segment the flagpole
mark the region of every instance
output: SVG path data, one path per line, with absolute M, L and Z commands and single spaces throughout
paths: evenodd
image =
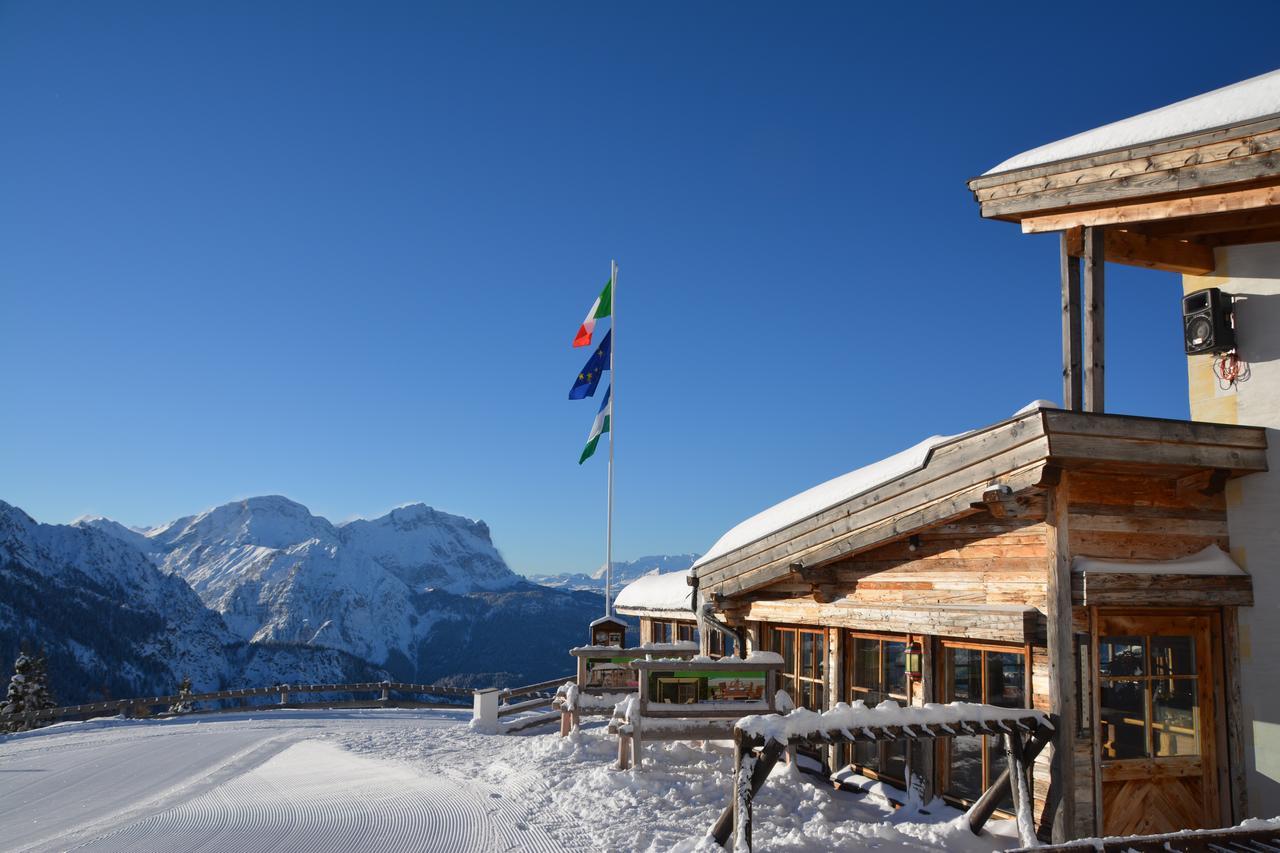
M 612 541 L 614 477 L 613 472 L 614 450 L 614 435 L 616 427 L 616 373 L 614 367 L 614 353 L 616 349 L 616 320 L 617 266 L 616 261 L 611 260 L 610 280 L 611 284 L 611 327 L 610 368 L 609 441 L 606 554 L 606 578 L 605 617 L 612 616 Z

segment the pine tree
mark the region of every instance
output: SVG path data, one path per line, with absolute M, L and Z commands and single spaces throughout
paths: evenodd
M 42 724 L 35 716 L 40 711 L 57 706 L 49 690 L 46 653 L 35 656 L 24 647 L 14 662 L 14 673 L 10 680 L 4 702 L 0 706 L 0 716 L 8 717 L 0 725 L 0 729 L 8 731 L 23 731 L 35 728 Z
M 57 703 L 49 685 L 47 649 L 42 648 L 39 656 L 33 659 L 33 669 L 31 686 L 29 694 L 29 703 L 36 711 L 45 710 L 57 707 Z
M 176 714 L 183 714 L 190 713 L 193 709 L 193 703 L 186 698 L 190 696 L 192 692 L 192 683 L 189 675 L 185 675 L 178 689 L 179 696 L 183 698 L 179 701 L 172 704 L 169 708 L 169 713 Z
M 7 717 L 3 724 L 5 730 L 10 732 L 23 731 L 34 727 L 34 717 L 35 709 L 30 707 L 28 700 L 33 672 L 35 666 L 33 658 L 24 650 L 19 653 L 14 665 L 14 671 L 9 683 L 4 704 L 0 706 L 0 714 Z

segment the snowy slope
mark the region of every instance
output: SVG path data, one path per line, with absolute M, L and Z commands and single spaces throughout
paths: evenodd
M 733 777 L 730 744 L 647 743 L 643 770 L 615 771 L 616 744 L 599 722 L 564 740 L 554 730 L 531 736 L 486 736 L 469 731 L 463 714 L 436 711 L 268 712 L 159 720 L 66 724 L 0 740 L 0 838 L 15 848 L 34 851 L 250 850 L 473 851 L 720 851 L 702 839 L 728 800 Z M 981 836 L 973 836 L 960 812 L 940 802 L 896 809 L 884 794 L 904 795 L 879 784 L 868 795 L 819 787 L 780 763 L 754 802 L 754 836 L 758 849 L 821 853 L 832 850 L 940 850 L 975 853 L 1016 846 L 1011 821 L 991 821 Z
M 304 649 L 301 654 L 251 646 L 239 640 L 181 579 L 162 572 L 135 547 L 94 526 L 40 525 L 20 509 L 0 501 L 0 656 L 10 661 L 22 643 L 48 648 L 52 686 L 59 701 L 75 702 L 101 698 L 104 687 L 113 697 L 171 691 L 184 675 L 190 675 L 197 689 L 218 689 L 250 667 L 267 682 L 305 678 L 321 681 L 346 680 L 347 675 L 374 676 L 375 670 L 336 652 Z
M 682 571 L 690 567 L 700 555 L 694 554 L 656 555 L 646 556 L 630 561 L 615 561 L 613 568 L 614 588 L 615 592 L 632 581 L 649 574 Z M 567 573 L 552 575 L 532 576 L 531 580 L 543 585 L 555 588 L 594 590 L 604 591 L 605 585 L 605 567 L 601 567 L 590 573 Z
M 550 589 L 527 582 L 508 568 L 483 523 L 416 504 L 400 507 L 379 518 L 335 525 L 283 496 L 263 496 L 234 502 L 151 529 L 139 539 L 138 532 L 105 519 L 86 519 L 81 524 L 117 537 L 143 552 L 165 572 L 182 577 L 240 640 L 338 650 L 385 668 L 401 679 L 483 685 L 516 683 L 558 676 L 571 667 L 565 650 L 582 642 L 588 623 L 602 607 L 598 597 Z M 509 651 L 512 636 L 525 638 Z

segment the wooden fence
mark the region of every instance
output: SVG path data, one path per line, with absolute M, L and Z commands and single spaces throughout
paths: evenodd
M 520 687 L 482 690 L 474 691 L 473 719 L 484 728 L 505 733 L 511 733 L 559 721 L 560 712 L 552 709 L 556 689 L 567 682 L 576 682 L 576 676 L 570 675 Z M 503 718 L 516 717 L 508 721 Z
M 391 693 L 458 699 L 470 699 L 475 691 L 470 689 L 386 681 L 339 684 L 276 685 L 267 687 L 233 689 L 212 692 L 129 698 L 45 709 L 30 715 L 0 715 L 0 725 L 28 720 L 51 721 L 109 716 L 142 717 L 151 716 L 157 707 L 164 711 L 174 704 L 222 703 L 239 700 L 235 705 L 192 709 L 191 713 L 230 712 L 245 710 L 317 707 L 401 707 L 448 704 L 443 702 L 427 702 L 392 698 Z M 290 702 L 293 694 L 344 694 L 377 693 L 377 699 L 310 702 Z M 264 696 L 277 697 L 277 701 L 270 703 L 251 703 L 250 699 Z

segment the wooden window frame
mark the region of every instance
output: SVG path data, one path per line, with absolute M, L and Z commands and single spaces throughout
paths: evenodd
M 882 685 L 885 677 L 884 648 L 886 643 L 897 641 L 909 646 L 912 635 L 906 634 L 869 632 L 846 629 L 843 666 L 845 675 L 842 690 L 846 701 L 851 702 L 860 697 L 858 691 L 879 693 L 906 705 L 910 705 L 918 686 L 907 674 L 906 694 L 892 694 L 885 691 L 873 691 L 869 688 L 860 688 L 854 685 L 855 671 L 855 640 L 868 640 L 879 642 L 878 659 L 879 677 Z M 905 789 L 906 779 L 885 774 L 880 771 L 857 763 L 854 759 L 854 750 L 850 744 L 847 754 L 848 764 L 854 767 L 860 774 L 873 779 L 887 781 Z M 878 744 L 879 767 L 887 766 L 887 751 L 898 742 L 883 741 Z
M 938 644 L 939 652 L 934 670 L 936 683 L 939 687 L 937 701 L 945 703 L 951 701 L 951 683 L 947 665 L 948 649 L 961 649 L 981 652 L 981 687 L 983 704 L 987 703 L 987 668 L 986 657 L 987 653 L 1008 654 L 1020 654 L 1023 659 L 1023 692 L 1025 707 L 1031 708 L 1035 701 L 1032 692 L 1032 670 L 1033 660 L 1031 644 L 977 642 L 951 639 L 939 639 Z M 938 770 L 939 790 L 944 801 L 967 808 L 973 804 L 974 800 L 950 793 L 950 769 L 949 751 L 951 743 L 949 738 L 938 738 L 935 755 Z M 987 735 L 979 735 L 982 739 L 982 786 L 984 790 L 990 783 L 992 776 Z M 997 810 L 1001 814 L 1008 814 L 1002 810 Z M 1000 768 L 995 771 L 995 776 L 1000 772 Z
M 779 688 L 788 690 L 796 707 L 805 707 L 802 701 L 804 685 L 808 684 L 811 690 L 816 688 L 822 698 L 817 707 L 811 710 L 825 710 L 829 699 L 826 680 L 829 662 L 827 661 L 829 636 L 827 628 L 801 625 L 775 624 L 769 623 L 767 633 L 769 650 L 782 654 L 779 634 L 788 633 L 793 637 L 793 660 L 784 660 L 784 670 L 778 674 Z M 819 673 L 812 676 L 804 676 L 801 660 L 803 646 L 802 635 L 814 635 L 817 639 L 814 658 L 810 661 L 812 673 Z

